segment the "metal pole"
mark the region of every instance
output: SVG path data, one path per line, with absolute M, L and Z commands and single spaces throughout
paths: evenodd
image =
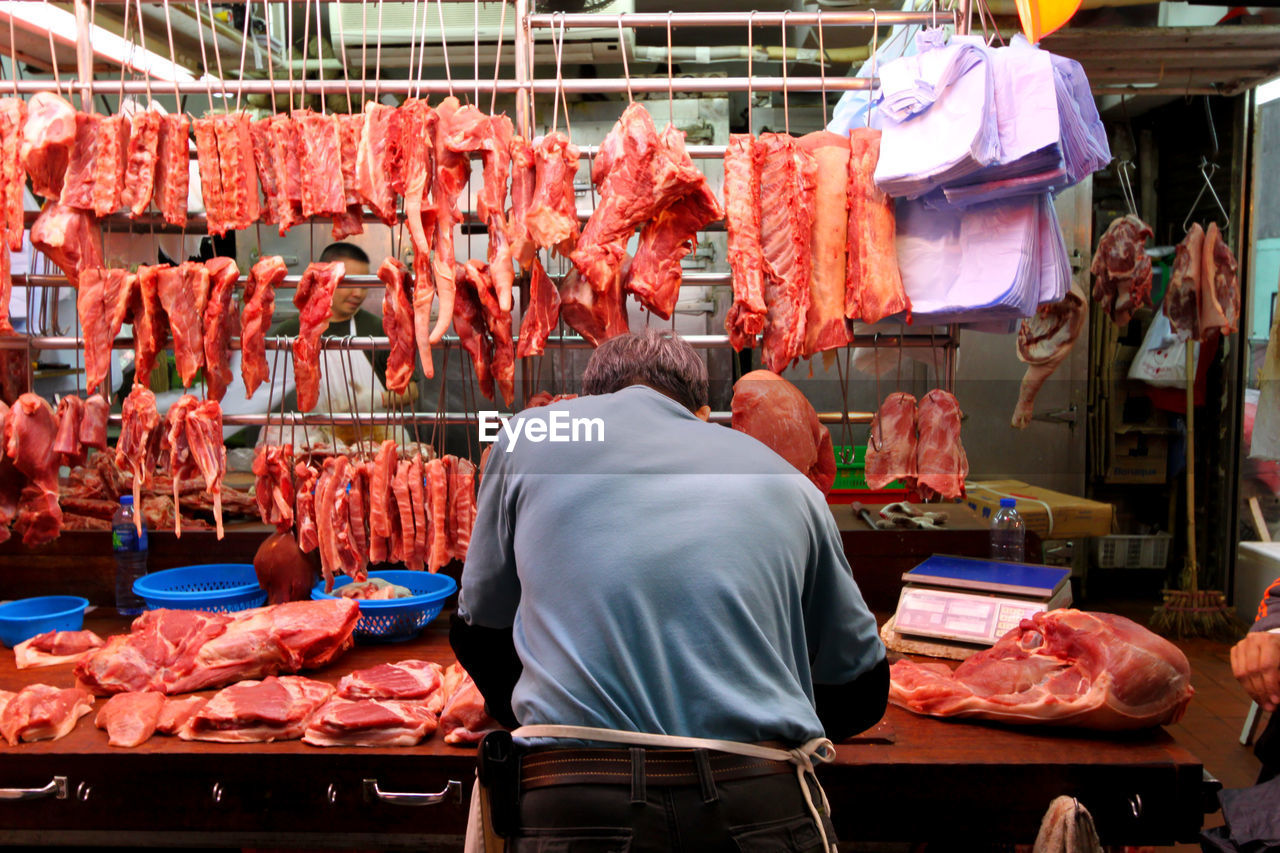
M 919 12 L 889 11 L 873 13 L 869 11 L 825 12 L 760 12 L 631 13 L 615 14 L 600 14 L 594 13 L 529 15 L 529 26 L 535 28 L 588 28 L 615 29 L 619 26 L 634 28 L 679 27 L 716 27 L 756 25 L 763 26 L 816 26 L 820 23 L 824 26 L 872 26 L 876 24 L 930 24 L 935 20 L 945 20 L 946 16 L 929 11 Z M 961 10 L 967 10 L 969 0 L 963 0 Z

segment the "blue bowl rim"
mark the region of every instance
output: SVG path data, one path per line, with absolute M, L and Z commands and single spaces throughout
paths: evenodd
M 85 597 L 68 595 L 50 595 L 25 598 L 0 604 L 0 621 L 7 621 L 16 623 L 50 619 L 71 615 L 77 612 L 83 613 L 90 603 Z M 34 602 L 47 602 L 52 603 L 60 600 L 72 605 L 61 610 L 36 614 L 14 615 L 6 615 L 6 611 L 16 605 L 25 605 L 29 606 Z
M 443 589 L 434 592 L 419 594 L 403 598 L 382 600 L 357 600 L 362 609 L 379 610 L 394 608 L 403 608 L 434 604 L 443 601 L 457 591 L 458 585 L 455 579 L 446 574 L 414 571 L 401 569 L 370 572 L 369 577 L 381 577 L 395 583 L 398 576 L 424 577 L 433 577 L 447 581 Z M 312 587 L 312 598 L 320 600 L 336 599 L 341 597 L 324 592 L 324 584 L 322 580 Z M 335 589 L 353 582 L 349 576 L 335 577 Z
M 246 583 L 215 590 L 180 590 L 155 588 L 154 583 L 158 580 L 172 579 L 188 574 L 197 575 L 202 571 L 213 569 L 233 567 L 239 569 L 247 569 L 251 574 L 254 570 L 252 563 L 216 563 L 184 566 L 147 573 L 136 580 L 133 587 L 134 593 L 142 597 L 166 597 L 179 600 L 205 599 L 243 595 L 251 591 L 262 591 L 255 574 L 253 583 Z

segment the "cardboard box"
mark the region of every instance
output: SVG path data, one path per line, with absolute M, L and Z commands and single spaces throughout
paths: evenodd
M 1107 457 L 1108 463 L 1104 477 L 1107 483 L 1126 484 L 1165 484 L 1168 477 L 1168 436 L 1162 433 L 1156 434 L 1142 430 L 1130 428 L 1112 433 Z
M 998 509 L 1001 497 L 1017 498 L 1017 510 L 1027 524 L 1027 528 L 1046 540 L 1108 535 L 1111 531 L 1113 508 L 1110 504 L 1102 503 L 1034 486 L 1015 480 L 969 482 L 965 503 L 987 520 Z

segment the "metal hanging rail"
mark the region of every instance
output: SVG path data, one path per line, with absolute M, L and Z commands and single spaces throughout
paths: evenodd
M 632 13 L 538 13 L 527 15 L 528 25 L 532 28 L 616 28 L 620 26 L 634 28 L 757 26 L 814 26 L 937 25 L 956 24 L 955 12 L 857 11 L 819 12 L 744 12 Z
M 223 413 L 222 422 L 224 426 L 335 426 L 340 425 L 361 427 L 368 426 L 417 426 L 423 428 L 438 424 L 451 425 L 475 425 L 478 421 L 478 414 L 461 412 L 435 412 L 387 411 L 356 413 L 344 412 L 322 412 L 306 413 L 277 411 L 270 413 Z M 874 414 L 870 412 L 848 412 L 847 421 L 856 424 L 869 424 Z M 713 422 L 730 424 L 733 413 L 726 411 L 712 411 L 707 419 Z M 838 412 L 817 413 L 821 423 L 843 423 L 846 419 Z M 107 417 L 110 424 L 121 425 L 121 414 L 112 414 Z M 495 411 L 502 411 L 494 401 Z

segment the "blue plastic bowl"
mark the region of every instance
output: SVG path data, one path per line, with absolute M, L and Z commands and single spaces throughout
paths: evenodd
M 83 597 L 59 595 L 35 597 L 13 601 L 0 606 L 0 640 L 6 647 L 12 647 L 25 640 L 43 633 L 56 630 L 73 631 L 82 629 L 84 613 L 89 601 Z
M 210 564 L 169 569 L 145 575 L 134 582 L 133 592 L 144 600 L 148 610 L 161 608 L 218 612 L 235 612 L 265 605 L 268 593 L 260 587 L 252 564 Z
M 412 639 L 432 620 L 439 614 L 445 602 L 457 589 L 457 582 L 448 575 L 406 570 L 386 570 L 369 574 L 370 579 L 376 577 L 407 588 L 414 594 L 410 597 L 388 600 L 356 600 L 362 613 L 354 631 L 356 638 L 370 642 L 400 642 Z M 313 586 L 312 599 L 333 599 L 341 596 L 325 593 L 323 581 Z M 335 579 L 334 590 L 353 582 L 350 577 L 343 576 Z

